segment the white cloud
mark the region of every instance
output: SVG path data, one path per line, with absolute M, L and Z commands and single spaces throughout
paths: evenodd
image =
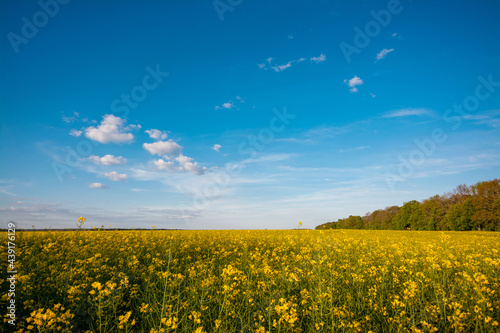
M 489 118 L 488 116 L 484 115 L 479 115 L 475 114 L 477 115 L 463 115 L 463 118 L 469 120 L 484 120 Z
M 143 148 L 152 154 L 156 154 L 161 156 L 166 155 L 173 155 L 177 156 L 182 150 L 183 147 L 178 144 L 172 140 L 170 139 L 167 141 L 159 141 L 152 143 L 145 143 L 143 144 Z
M 6 180 L 0 179 L 0 193 L 7 194 L 5 195 L 17 197 L 19 195 L 11 192 L 10 192 L 12 188 L 13 188 L 17 187 L 15 186 L 20 184 L 14 180 Z
M 275 72 L 279 72 L 283 71 L 292 66 L 292 61 L 289 61 L 287 64 L 283 65 L 279 65 L 279 66 L 277 65 L 272 67 L 272 68 Z
M 263 154 L 259 156 L 254 158 L 250 158 L 243 161 L 242 164 L 250 164 L 268 162 L 274 162 L 287 160 L 291 158 L 296 156 L 296 154 L 284 153 L 278 153 L 276 154 Z
M 127 159 L 120 156 L 117 157 L 109 154 L 108 154 L 102 157 L 91 155 L 87 158 L 84 159 L 92 161 L 94 164 L 99 165 L 104 165 L 108 166 L 110 165 L 125 164 L 127 163 Z
M 133 134 L 126 132 L 136 128 L 140 128 L 140 125 L 131 125 L 125 126 L 126 120 L 120 118 L 110 114 L 104 116 L 100 125 L 96 127 L 92 126 L 85 129 L 85 136 L 90 139 L 97 141 L 101 143 L 131 143 L 134 139 Z
M 123 181 L 128 179 L 128 175 L 126 174 L 119 174 L 119 173 L 115 171 L 111 171 L 113 172 L 105 173 L 105 176 L 109 179 L 113 181 Z
M 201 175 L 205 172 L 207 168 L 205 167 L 201 167 L 196 163 L 198 162 L 192 162 L 193 158 L 188 157 L 183 155 L 184 154 L 180 154 L 175 160 L 186 170 L 193 173 L 197 175 Z
M 302 57 L 297 59 L 291 60 L 287 63 L 282 65 L 276 65 L 269 67 L 272 69 L 276 72 L 281 72 L 289 68 L 294 64 L 302 62 L 306 60 L 306 58 Z M 267 59 L 266 60 L 268 64 L 264 63 L 257 64 L 260 69 L 268 70 L 268 65 L 270 66 L 273 59 L 271 57 Z M 319 55 L 321 56 L 309 58 L 311 59 L 310 60 L 315 62 L 318 63 L 322 62 L 326 60 L 326 56 L 323 54 Z
M 394 33 L 393 32 L 392 37 L 400 39 L 400 40 L 403 39 L 400 34 L 396 33 Z
M 323 54 L 319 55 L 321 56 L 315 57 L 310 58 L 311 61 L 315 61 L 317 63 L 322 62 L 326 60 L 326 56 Z
M 472 121 L 474 125 L 486 125 L 490 127 L 496 128 L 500 128 L 500 120 L 499 118 L 500 114 L 500 110 L 490 110 L 483 112 L 480 114 L 468 115 L 464 115 L 463 117 L 464 119 Z
M 64 115 L 62 116 L 62 120 L 67 123 L 75 122 L 79 117 L 79 113 L 75 111 L 73 112 L 74 116 L 70 117 L 68 117 Z
M 343 153 L 353 151 L 362 150 L 367 149 L 372 147 L 370 146 L 359 146 L 361 147 L 357 147 L 348 149 L 341 149 L 340 152 Z
M 90 185 L 89 183 L 89 188 L 104 189 L 108 187 L 101 183 L 91 183 Z
M 431 115 L 433 114 L 432 110 L 425 108 L 407 108 L 403 109 L 395 110 L 389 112 L 384 115 L 383 114 L 383 118 L 393 118 L 410 116 Z
M 174 165 L 174 162 L 168 161 L 166 161 L 162 159 L 157 159 L 159 160 L 155 160 L 154 163 L 157 167 L 157 168 L 161 170 L 161 169 L 166 170 L 172 170 Z
M 83 132 L 79 130 L 73 129 L 71 129 L 69 133 L 69 135 L 76 137 L 82 136 L 81 135 Z
M 156 167 L 160 170 L 176 171 L 177 172 L 188 171 L 200 176 L 208 169 L 205 167 L 201 167 L 190 157 L 184 156 L 182 152 L 183 148 L 182 146 L 170 139 L 167 141 L 159 141 L 152 143 L 144 143 L 143 148 L 154 155 L 159 155 L 164 158 L 153 161 Z M 177 167 L 174 162 L 179 162 Z
M 227 109 L 231 109 L 236 106 L 234 102 L 230 100 L 230 101 L 223 103 L 220 105 L 214 107 L 214 110 Z M 240 103 L 244 103 L 244 101 L 240 96 L 236 96 L 235 99 Z
M 294 37 L 295 36 L 289 35 L 288 34 L 288 39 L 293 39 Z
M 213 149 L 215 151 L 220 152 L 220 148 L 222 148 L 222 146 L 218 144 L 214 144 L 211 149 Z
M 351 89 L 349 90 L 352 92 L 357 92 L 358 90 L 359 89 L 355 86 L 359 86 L 363 84 L 364 83 L 362 79 L 359 78 L 361 77 L 355 76 L 352 78 L 348 80 L 346 79 L 343 81 L 348 84 L 348 85 Z
M 370 96 L 373 98 L 377 97 L 376 96 L 375 94 L 371 93 L 370 92 Z
M 384 48 L 383 50 L 378 53 L 376 57 L 377 61 L 382 59 L 389 53 L 395 50 L 393 49 L 388 49 Z
M 164 170 L 176 172 L 190 172 L 196 175 L 203 175 L 208 168 L 199 166 L 197 162 L 194 162 L 193 158 L 185 156 L 182 153 L 172 161 L 165 160 L 163 159 L 159 159 L 154 161 L 155 166 L 160 170 Z M 177 162 L 179 166 L 175 166 L 175 162 Z
M 145 132 L 152 138 L 158 140 L 165 140 L 168 136 L 166 132 L 164 130 L 163 132 L 159 130 L 155 129 L 150 129 L 152 130 L 146 130 Z

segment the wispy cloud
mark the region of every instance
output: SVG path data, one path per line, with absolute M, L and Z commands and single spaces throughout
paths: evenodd
M 286 153 L 279 153 L 275 154 L 267 154 L 258 156 L 258 157 L 247 159 L 240 163 L 245 164 L 251 164 L 258 163 L 271 162 L 282 161 L 287 160 L 295 156 L 296 156 L 296 154 Z
M 500 109 L 498 110 L 489 110 L 478 114 L 464 115 L 463 118 L 467 120 L 471 120 L 474 125 L 486 125 L 490 127 L 496 128 L 500 128 Z
M 11 192 L 11 189 L 15 187 L 15 185 L 17 182 L 13 180 L 1 180 L 0 178 L 0 193 L 10 196 L 14 196 L 14 197 L 18 196 L 18 195 Z
M 212 149 L 217 152 L 220 152 L 220 150 L 222 147 L 222 146 L 218 144 L 214 144 L 211 149 Z
M 105 184 L 94 182 L 96 183 L 92 183 L 88 185 L 90 189 L 91 188 L 100 189 L 105 189 L 108 187 L 104 185 Z
M 403 39 L 399 33 L 393 33 L 392 36 L 393 38 L 402 39 Z
M 68 117 L 63 114 L 62 119 L 64 122 L 69 123 L 75 122 L 79 117 L 79 113 L 75 111 L 73 111 L 73 116 Z
M 307 139 L 303 138 L 291 137 L 287 137 L 285 138 L 278 138 L 273 141 L 278 142 L 283 142 L 300 143 L 311 143 L 314 141 L 308 138 Z
M 69 135 L 76 137 L 82 136 L 81 135 L 83 132 L 81 130 L 71 129 L 69 133 Z
M 343 153 L 347 152 L 354 151 L 362 150 L 371 148 L 371 146 L 359 146 L 361 147 L 357 147 L 348 149 L 341 149 L 340 152 Z
M 349 79 L 345 79 L 344 82 L 347 83 L 350 88 L 350 92 L 354 93 L 357 92 L 358 92 L 358 90 L 357 86 L 359 86 L 363 84 L 364 83 L 363 81 L 360 77 L 356 76 L 352 77 L 354 78 Z
M 384 58 L 385 58 L 386 55 L 391 52 L 395 50 L 393 49 L 387 49 L 385 48 L 377 54 L 376 59 L 378 61 Z
M 321 56 L 315 57 L 310 58 L 310 60 L 315 62 L 318 63 L 322 62 L 326 60 L 326 56 L 323 54 L 319 55 Z
M 108 154 L 101 157 L 95 155 L 91 155 L 87 158 L 84 158 L 84 160 L 88 160 L 93 162 L 94 164 L 99 165 L 104 165 L 108 166 L 112 165 L 125 164 L 127 163 L 127 159 L 122 157 L 123 156 L 115 156 Z
M 358 131 L 366 127 L 372 120 L 368 119 L 367 120 L 363 120 L 345 124 L 340 126 L 319 126 L 311 129 L 305 132 L 303 136 L 312 140 L 320 140 L 329 139 L 336 136 L 348 134 L 353 132 Z
M 306 60 L 308 60 L 304 57 L 299 57 L 301 58 L 291 60 L 284 64 L 278 65 L 277 64 L 271 65 L 271 64 L 274 59 L 275 58 L 269 57 L 265 62 L 257 64 L 260 69 L 268 70 L 269 68 L 275 71 L 276 72 L 281 72 L 291 67 L 292 67 L 292 65 L 300 63 Z M 323 62 L 327 59 L 325 54 L 320 54 L 320 56 L 310 58 L 311 61 L 317 63 Z
M 433 114 L 433 111 L 429 109 L 425 108 L 403 108 L 405 109 L 400 109 L 391 111 L 387 113 L 382 116 L 384 118 L 394 118 L 412 116 L 416 116 L 427 115 L 429 116 Z
M 286 69 L 291 67 L 292 65 L 292 61 L 290 61 L 286 64 L 282 65 L 276 65 L 271 68 L 276 72 L 280 72 L 286 70 Z
M 229 102 L 225 102 L 220 105 L 215 106 L 214 109 L 214 110 L 227 109 L 231 109 L 237 106 L 232 100 L 227 101 Z M 243 99 L 239 96 L 236 96 L 235 99 L 236 99 L 238 103 L 244 103 Z
M 118 172 L 114 171 L 107 173 L 106 171 L 105 175 L 107 178 L 113 181 L 124 181 L 128 179 L 128 175 L 126 174 L 119 174 Z

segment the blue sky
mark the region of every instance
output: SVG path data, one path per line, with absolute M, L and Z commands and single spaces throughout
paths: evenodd
M 1 90 L 0 221 L 5 224 L 12 219 L 22 228 L 74 227 L 78 216 L 87 217 L 87 226 L 182 228 L 205 229 L 248 228 L 295 228 L 299 220 L 308 228 L 333 220 L 447 192 L 462 184 L 470 184 L 500 177 L 500 3 L 496 1 L 444 1 L 437 4 L 426 1 L 147 1 L 1 1 Z

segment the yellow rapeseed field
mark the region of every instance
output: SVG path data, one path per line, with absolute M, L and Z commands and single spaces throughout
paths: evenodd
M 70 231 L 17 232 L 17 285 L 16 290 L 17 316 L 16 331 L 21 332 L 334 332 L 495 332 L 500 331 L 500 234 L 491 232 L 469 232 L 333 230 L 173 231 L 158 230 L 120 231 L 99 229 Z M 4 269 L 1 305 L 5 312 L 8 300 Z M 7 253 L 6 245 L 2 245 L 2 253 Z

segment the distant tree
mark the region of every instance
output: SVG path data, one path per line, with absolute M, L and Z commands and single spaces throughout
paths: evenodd
M 422 215 L 422 222 L 424 230 L 437 230 L 446 212 L 443 208 L 443 203 L 442 198 L 438 195 L 437 195 L 423 201 L 421 205 Z
M 393 221 L 393 225 L 395 229 L 401 229 L 399 230 L 410 229 L 417 229 L 420 227 L 422 214 L 420 207 L 420 202 L 416 201 L 417 200 L 413 200 L 404 204 L 401 209 L 395 217 Z
M 339 220 L 339 224 L 340 222 L 343 227 L 343 228 L 350 229 L 362 229 L 363 227 L 363 218 L 360 216 L 356 216 L 350 215 L 348 218 Z
M 475 229 L 474 228 L 474 224 L 473 217 L 475 215 L 476 211 L 474 207 L 473 201 L 473 197 L 469 195 L 462 204 L 462 212 L 461 216 L 459 220 L 458 229 L 456 230 L 462 230 L 462 231 Z
M 325 223 L 315 227 L 315 229 L 319 230 L 328 229 L 335 229 L 337 224 L 336 222 L 328 222 L 326 223 Z
M 378 215 L 380 211 L 381 210 L 377 210 L 371 213 L 368 212 L 363 218 L 363 228 L 366 229 L 379 229 L 377 228 L 378 220 Z
M 472 230 L 474 226 L 473 220 L 473 216 L 475 213 L 472 197 L 467 197 L 463 202 L 454 204 L 449 207 L 448 211 L 445 216 L 447 226 L 449 230 L 464 231 L 468 230 Z
M 363 217 L 352 216 L 333 222 L 329 222 L 316 227 L 318 229 L 322 228 L 379 229 L 402 229 L 425 230 L 493 230 L 500 231 L 500 179 L 495 179 L 491 181 L 481 182 L 471 186 L 459 185 L 454 191 L 440 195 L 436 195 L 420 202 L 415 200 L 404 203 L 402 207 L 394 206 L 368 213 Z
M 384 213 L 382 217 L 382 223 L 381 227 L 384 229 L 390 229 L 392 226 L 395 218 L 399 213 L 401 209 L 399 206 L 390 206 L 392 207 L 387 207 L 384 209 Z
M 474 194 L 473 203 L 476 212 L 472 218 L 475 223 L 474 227 L 478 230 L 489 230 L 491 231 L 496 230 L 500 231 L 500 179 L 496 179 L 488 182 L 480 182 L 473 187 Z

